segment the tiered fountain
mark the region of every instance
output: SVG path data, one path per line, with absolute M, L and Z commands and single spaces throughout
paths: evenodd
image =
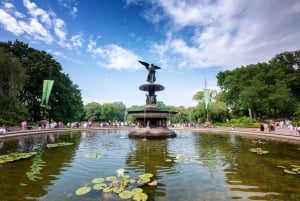
M 172 138 L 176 137 L 176 133 L 171 130 L 167 127 L 168 122 L 177 112 L 170 110 L 166 110 L 160 109 L 157 105 L 157 101 L 155 92 L 164 90 L 164 86 L 159 84 L 155 84 L 156 79 L 155 74 L 156 70 L 161 68 L 159 67 L 142 61 L 138 61 L 144 65 L 149 72 L 147 78 L 147 84 L 144 84 L 139 87 L 139 90 L 149 92 L 146 95 L 146 104 L 143 110 L 132 110 L 128 111 L 128 115 L 130 115 L 136 119 L 136 127 L 129 132 L 129 137 L 134 138 L 158 139 L 163 138 Z

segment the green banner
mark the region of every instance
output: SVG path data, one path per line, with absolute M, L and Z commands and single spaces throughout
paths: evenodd
M 203 93 L 204 91 L 204 99 L 206 110 L 208 106 L 211 102 L 211 94 L 209 89 L 204 89 Z
M 42 100 L 41 105 L 43 106 L 47 106 L 51 92 L 54 82 L 54 80 L 44 80 L 43 85 L 43 89 Z

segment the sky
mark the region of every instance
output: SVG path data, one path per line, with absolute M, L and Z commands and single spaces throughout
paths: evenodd
M 261 62 L 267 62 L 277 54 L 288 51 L 294 51 L 300 49 L 300 0 L 253 0 L 249 1 L 233 0 L 49 0 L 0 0 L 0 42 L 19 40 L 38 50 L 43 50 L 52 55 L 54 59 L 60 63 L 64 73 L 68 74 L 73 83 L 77 85 L 81 91 L 84 104 L 92 102 L 105 103 L 122 102 L 128 107 L 135 105 L 144 105 L 146 100 L 145 92 L 139 90 L 139 86 L 147 83 L 146 78 L 148 73 L 145 67 L 138 62 L 139 60 L 162 67 L 156 71 L 156 83 L 164 86 L 165 90 L 156 92 L 157 100 L 161 101 L 167 105 L 188 107 L 197 104 L 192 99 L 195 93 L 204 89 L 219 90 L 216 77 L 219 72 Z

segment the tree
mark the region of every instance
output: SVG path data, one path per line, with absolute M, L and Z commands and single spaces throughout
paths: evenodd
M 267 63 L 258 63 L 240 67 L 230 71 L 219 72 L 217 76 L 218 84 L 224 93 L 223 98 L 228 105 L 229 105 L 236 115 L 241 116 L 245 115 L 247 110 L 250 117 L 256 118 L 257 115 L 271 117 L 287 117 L 291 115 L 295 109 L 299 93 L 294 92 L 300 87 L 299 82 L 296 81 L 300 78 L 297 73 L 299 69 L 299 51 L 294 52 L 279 54 Z
M 27 118 L 28 113 L 25 106 L 17 101 L 16 95 L 22 87 L 24 82 L 24 77 L 25 75 L 22 67 L 18 59 L 6 52 L 5 49 L 0 47 L 0 124 L 7 124 L 12 125 L 23 120 Z
M 27 107 L 30 112 L 30 120 L 36 121 L 41 119 L 41 112 L 42 108 L 40 107 L 42 92 L 43 80 L 48 79 L 54 80 L 54 86 L 49 100 L 49 104 L 51 107 L 48 118 L 57 121 L 69 122 L 71 121 L 78 120 L 79 115 L 83 108 L 81 93 L 77 85 L 73 84 L 68 75 L 62 73 L 62 67 L 58 62 L 54 60 L 52 56 L 44 51 L 37 50 L 33 48 L 28 47 L 28 45 L 18 41 L 13 43 L 9 41 L 10 42 L 1 42 L 0 47 L 3 47 L 8 54 L 18 58 L 25 74 L 24 84 L 22 88 L 18 90 L 17 97 L 18 101 Z

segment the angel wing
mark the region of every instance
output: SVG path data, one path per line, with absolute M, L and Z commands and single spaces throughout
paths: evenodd
M 150 64 L 146 62 L 142 61 L 137 61 L 146 67 L 148 70 L 150 65 Z
M 161 69 L 161 67 L 154 65 L 153 65 L 155 69 Z

